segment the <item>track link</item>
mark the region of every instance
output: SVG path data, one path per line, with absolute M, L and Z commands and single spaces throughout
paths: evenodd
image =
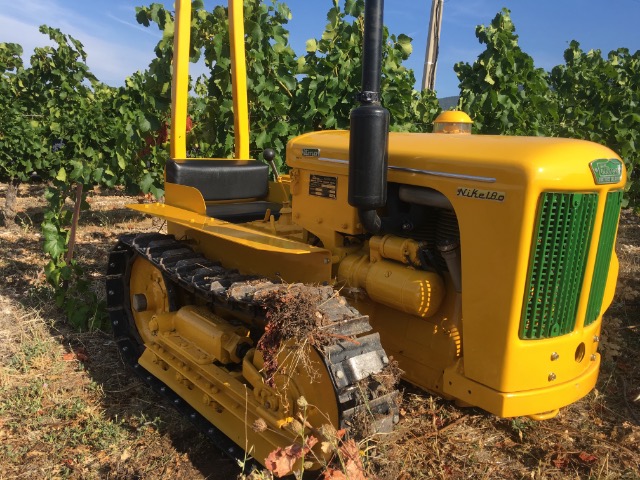
M 232 441 L 165 384 L 142 367 L 137 361 L 146 348 L 136 329 L 132 316 L 129 294 L 129 271 L 135 258 L 141 256 L 153 264 L 163 275 L 167 288 L 173 291 L 182 289 L 198 297 L 213 310 L 223 310 L 255 330 L 261 331 L 266 323 L 263 293 L 279 286 L 266 279 L 242 274 L 235 270 L 227 269 L 196 252 L 186 243 L 176 240 L 173 236 L 160 234 L 132 234 L 121 237 L 110 254 L 107 272 L 107 304 L 115 338 L 124 359 L 152 388 L 167 398 L 221 449 L 234 458 L 242 457 L 242 450 Z M 356 418 L 373 414 L 376 420 L 371 427 L 377 431 L 389 431 L 398 420 L 397 391 L 385 391 L 375 379 L 389 364 L 377 333 L 371 334 L 368 319 L 346 303 L 331 287 L 296 285 L 298 289 L 307 290 L 321 300 L 316 307 L 322 318 L 318 329 L 336 340 L 319 351 L 330 375 L 338 401 L 339 428 L 350 428 Z M 177 310 L 178 306 L 170 304 L 168 310 Z

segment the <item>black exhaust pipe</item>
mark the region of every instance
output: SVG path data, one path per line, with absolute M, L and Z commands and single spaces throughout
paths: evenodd
M 366 0 L 365 5 L 363 57 L 362 62 L 362 90 L 358 96 L 360 106 L 352 110 L 350 117 L 349 189 L 348 198 L 350 205 L 358 208 L 360 221 L 366 231 L 373 234 L 379 233 L 383 230 L 382 221 L 375 210 L 385 206 L 387 198 L 387 176 L 389 125 L 389 112 L 380 104 L 380 92 L 383 32 L 383 0 Z

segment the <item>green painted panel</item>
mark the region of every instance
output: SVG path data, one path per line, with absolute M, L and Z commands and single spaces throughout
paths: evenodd
M 601 314 L 602 303 L 611 260 L 618 223 L 623 195 L 622 191 L 610 192 L 607 196 L 603 220 L 598 247 L 595 266 L 585 321 L 585 325 L 589 325 L 595 321 Z
M 520 330 L 520 339 L 538 339 L 556 337 L 573 331 L 576 323 L 576 312 L 584 277 L 587 255 L 595 220 L 598 195 L 594 193 L 587 194 L 546 192 L 541 196 L 538 208 L 538 215 L 529 267 L 527 288 L 525 295 Z

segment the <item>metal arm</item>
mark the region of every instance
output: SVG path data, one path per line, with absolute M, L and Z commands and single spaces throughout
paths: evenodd
M 186 121 L 188 113 L 189 65 L 191 18 L 191 0 L 176 0 L 175 26 L 173 64 L 172 93 L 171 130 L 170 148 L 171 158 L 179 160 L 186 158 Z M 243 0 L 229 0 L 228 4 L 229 20 L 229 28 L 232 68 L 235 148 L 235 159 L 249 159 L 249 124 L 244 36 Z
M 170 151 L 171 158 L 178 160 L 186 158 L 186 127 L 188 99 L 189 76 L 189 59 L 191 12 L 191 0 L 176 0 L 174 45 L 173 50 L 172 95 Z
M 233 93 L 235 154 L 235 159 L 249 159 L 249 121 L 246 77 L 247 79 L 244 37 L 244 27 L 243 0 L 229 0 L 228 4 L 229 20 L 229 29 L 231 52 L 231 61 Z

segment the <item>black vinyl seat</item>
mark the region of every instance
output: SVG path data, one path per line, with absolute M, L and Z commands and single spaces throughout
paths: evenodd
M 166 178 L 167 182 L 198 188 L 206 202 L 225 201 L 234 201 L 230 203 L 208 203 L 206 212 L 209 216 L 235 223 L 239 223 L 263 219 L 269 209 L 273 215 L 278 216 L 281 205 L 266 200 L 269 191 L 268 180 L 268 165 L 256 160 L 245 160 L 211 159 L 195 160 L 191 159 L 176 161 L 171 159 L 166 164 Z

